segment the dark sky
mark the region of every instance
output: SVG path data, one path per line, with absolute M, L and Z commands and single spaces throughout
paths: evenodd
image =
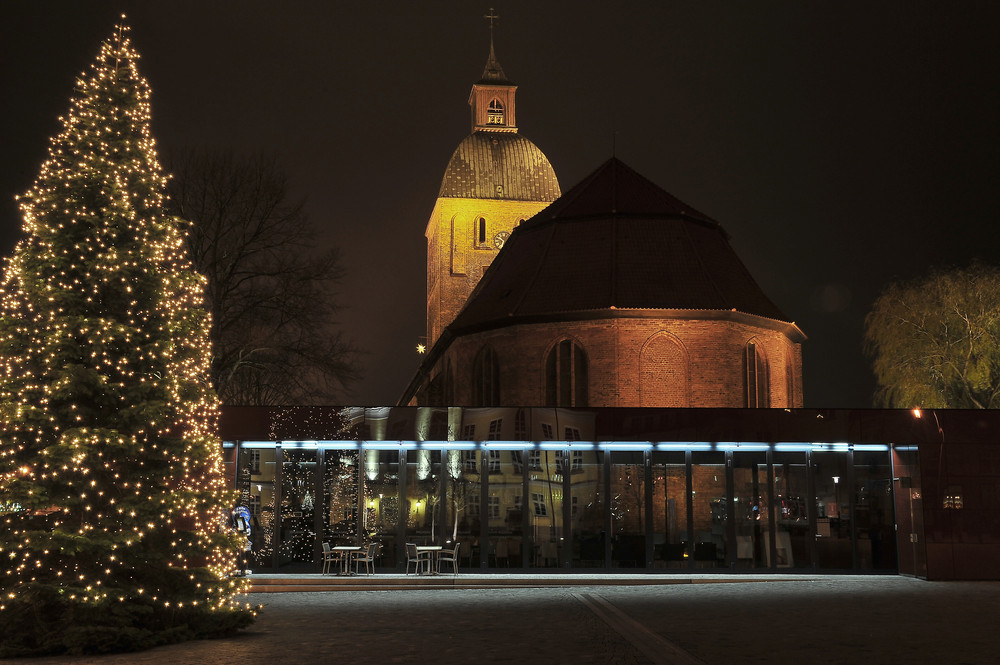
M 804 330 L 805 404 L 812 407 L 870 407 L 874 381 L 862 349 L 862 319 L 881 288 L 891 279 L 918 276 L 934 265 L 964 264 L 975 257 L 1000 264 L 1000 55 L 996 42 L 1000 5 L 994 2 L 769 0 L 765 1 L 496 2 L 496 53 L 508 77 L 518 84 L 518 127 L 550 157 L 564 192 L 612 155 L 612 136 L 617 130 L 617 156 L 674 195 L 719 221 L 731 236 L 732 244 L 766 293 Z M 356 404 L 394 404 L 419 361 L 414 345 L 425 329 L 425 226 L 450 154 L 470 130 L 467 98 L 489 55 L 488 4 L 461 2 L 378 3 L 217 1 L 138 2 L 7 0 L 0 5 L 0 105 L 0 248 L 7 256 L 22 222 L 12 197 L 30 187 L 68 103 L 75 75 L 87 68 L 122 11 L 127 11 L 143 74 L 153 89 L 153 131 L 163 155 L 203 145 L 277 153 L 297 195 L 305 198 L 312 221 L 342 250 L 349 274 L 342 286 L 343 330 L 368 350 L 365 379 L 350 398 Z

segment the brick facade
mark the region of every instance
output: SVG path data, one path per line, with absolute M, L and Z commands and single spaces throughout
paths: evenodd
M 496 200 L 438 197 L 426 229 L 428 259 L 427 266 L 427 345 L 432 346 L 443 330 L 455 317 L 498 252 L 496 237 L 501 231 L 509 234 L 519 223 L 531 217 L 549 205 L 547 201 Z M 477 219 L 485 219 L 484 242 L 479 241 Z
M 745 383 L 745 350 L 748 342 L 754 341 L 767 369 L 769 402 L 772 408 L 803 406 L 801 345 L 768 325 L 775 322 L 724 312 L 717 318 L 687 319 L 653 318 L 613 318 L 515 325 L 462 336 L 454 340 L 436 365 L 435 377 L 448 362 L 454 368 L 452 373 L 454 404 L 474 406 L 473 369 L 476 353 L 491 344 L 498 354 L 500 369 L 500 402 L 506 405 L 545 405 L 546 356 L 560 340 L 570 339 L 586 353 L 588 370 L 588 407 L 745 407 L 747 390 Z

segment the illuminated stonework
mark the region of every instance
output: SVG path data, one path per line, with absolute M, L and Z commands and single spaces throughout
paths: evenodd
M 765 295 L 735 253 L 720 225 L 613 158 L 539 213 L 514 229 L 494 258 L 492 228 L 479 231 L 473 214 L 462 219 L 460 207 L 439 209 L 473 225 L 470 255 L 489 255 L 490 262 L 483 275 L 469 273 L 483 267 L 452 251 L 452 280 L 460 265 L 474 293 L 451 304 L 460 308 L 450 321 L 430 319 L 436 341 L 400 403 L 482 406 L 695 407 L 761 408 L 802 407 L 802 331 Z M 439 297 L 441 257 L 450 247 L 444 242 L 432 247 L 428 281 L 433 297 Z
M 469 100 L 472 113 L 472 133 L 459 144 L 446 168 L 439 194 L 425 231 L 427 242 L 427 345 L 432 346 L 442 331 L 455 317 L 511 232 L 522 222 L 539 212 L 560 195 L 558 180 L 547 158 L 531 141 L 519 134 L 516 124 L 515 85 L 507 80 L 496 58 L 492 47 L 482 79 L 473 85 Z

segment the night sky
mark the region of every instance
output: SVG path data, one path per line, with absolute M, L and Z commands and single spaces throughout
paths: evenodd
M 496 2 L 495 53 L 518 92 L 518 128 L 550 158 L 564 192 L 611 156 L 616 131 L 616 156 L 674 195 L 719 221 L 760 286 L 809 337 L 803 348 L 806 407 L 870 407 L 875 383 L 862 349 L 862 321 L 874 298 L 889 280 L 919 276 L 935 265 L 963 265 L 975 257 L 1000 264 L 1000 66 L 1000 4 L 992 2 L 653 1 L 621 2 Z M 488 58 L 488 6 L 465 1 L 393 3 L 176 1 L 140 2 L 5 0 L 0 6 L 0 146 L 0 251 L 8 256 L 22 224 L 13 196 L 30 188 L 69 102 L 75 76 L 88 67 L 122 11 L 127 12 L 143 73 L 153 89 L 153 129 L 163 160 L 187 148 L 208 146 L 275 153 L 325 240 L 340 246 L 348 273 L 341 292 L 343 331 L 366 349 L 366 376 L 346 401 L 365 405 L 394 404 L 420 360 L 414 348 L 425 329 L 425 229 L 446 163 L 469 128 L 468 94 Z

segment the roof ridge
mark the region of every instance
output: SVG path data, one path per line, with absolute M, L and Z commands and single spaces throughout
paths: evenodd
M 691 236 L 689 227 L 685 225 L 681 229 L 688 242 L 702 272 L 707 275 L 709 283 L 720 299 L 728 304 L 729 300 L 722 292 L 713 271 L 708 270 L 697 244 Z
M 518 311 L 524 300 L 534 284 L 547 259 L 551 245 L 552 239 L 555 233 L 556 225 L 552 224 L 549 228 L 549 236 L 546 242 L 545 248 L 540 259 L 536 264 L 533 274 L 512 309 L 511 315 Z M 490 267 L 497 263 L 494 259 Z

